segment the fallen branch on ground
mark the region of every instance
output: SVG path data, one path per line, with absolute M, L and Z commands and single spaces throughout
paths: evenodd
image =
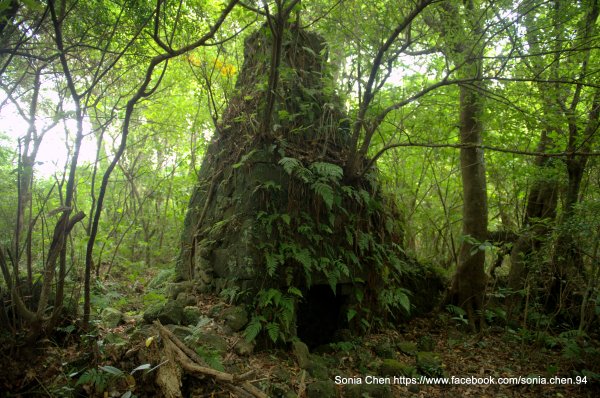
M 253 371 L 247 372 L 240 375 L 235 375 L 230 373 L 218 371 L 207 366 L 205 362 L 191 349 L 187 346 L 169 330 L 158 321 L 153 322 L 158 329 L 164 343 L 165 348 L 173 352 L 180 366 L 186 371 L 196 376 L 203 377 L 208 376 L 221 383 L 229 390 L 243 397 L 269 398 L 266 394 L 256 387 L 247 381 L 254 373 Z

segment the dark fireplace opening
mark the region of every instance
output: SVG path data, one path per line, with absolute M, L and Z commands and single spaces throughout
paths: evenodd
M 347 328 L 347 296 L 342 294 L 339 286 L 335 295 L 329 285 L 313 285 L 305 294 L 304 300 L 299 303 L 297 310 L 297 336 L 312 349 L 321 345 L 330 343 L 335 341 L 335 337 L 336 331 L 343 328 Z

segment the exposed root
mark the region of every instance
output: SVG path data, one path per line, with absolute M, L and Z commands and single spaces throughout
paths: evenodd
M 230 373 L 218 371 L 207 366 L 205 362 L 192 350 L 182 342 L 170 331 L 163 326 L 158 320 L 153 323 L 158 329 L 163 342 L 167 357 L 174 360 L 186 372 L 200 378 L 210 377 L 217 382 L 222 384 L 224 388 L 241 397 L 268 398 L 268 395 L 253 385 L 247 380 L 254 375 L 254 372 L 247 372 L 240 375 L 235 375 Z

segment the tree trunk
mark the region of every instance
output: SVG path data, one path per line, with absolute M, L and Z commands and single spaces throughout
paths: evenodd
M 570 155 L 566 160 L 568 180 L 564 203 L 561 229 L 556 242 L 555 252 L 552 262 L 552 282 L 549 289 L 546 301 L 546 310 L 558 313 L 563 307 L 563 298 L 570 293 L 569 281 L 581 274 L 584 270 L 583 254 L 575 237 L 571 221 L 575 215 L 576 206 L 579 201 L 580 189 L 587 163 L 587 157 L 579 155 Z M 596 88 L 584 131 L 581 135 L 575 121 L 571 121 L 568 151 L 573 153 L 576 149 L 585 152 L 590 151 L 593 142 L 597 133 L 600 115 L 600 89 Z M 596 8 L 594 21 L 598 15 L 598 9 Z
M 463 187 L 463 241 L 460 248 L 457 269 L 451 289 L 452 301 L 465 309 L 468 315 L 471 327 L 475 327 L 477 320 L 481 323 L 483 319 L 478 311 L 483 310 L 484 297 L 487 278 L 484 271 L 485 253 L 480 246 L 487 238 L 487 200 L 485 166 L 483 149 L 476 147 L 465 147 L 460 150 L 461 172 Z M 481 99 L 479 93 L 471 87 L 460 86 L 460 134 L 461 144 L 470 145 L 481 145 L 483 127 L 480 119 L 482 111 Z
M 463 225 L 462 230 L 463 238 L 459 252 L 458 263 L 449 294 L 449 301 L 462 307 L 467 313 L 472 330 L 484 324 L 482 314 L 487 278 L 485 272 L 485 252 L 483 243 L 487 238 L 487 221 L 488 217 L 487 202 L 486 173 L 482 145 L 483 124 L 481 119 L 483 111 L 483 98 L 481 94 L 482 80 L 483 31 L 481 27 L 482 16 L 473 1 L 466 1 L 462 10 L 446 2 L 442 5 L 447 13 L 447 24 L 454 25 L 454 29 L 444 33 L 453 49 L 449 56 L 461 69 L 460 73 L 465 80 L 471 80 L 471 83 L 464 83 L 459 86 L 460 94 L 460 142 L 463 146 L 460 151 L 461 175 L 463 187 Z M 457 35 L 456 30 L 462 33 Z
M 558 192 L 558 179 L 546 176 L 554 166 L 548 157 L 538 156 L 534 162 L 542 177 L 534 181 L 528 194 L 526 209 L 522 230 L 511 251 L 511 267 L 508 278 L 508 286 L 514 293 L 507 301 L 509 319 L 513 318 L 515 310 L 519 308 L 522 295 L 517 293 L 525 288 L 527 275 L 529 271 L 529 260 L 540 248 L 543 242 L 543 238 L 550 232 L 549 222 L 555 219 L 557 206 Z M 543 131 L 537 149 L 539 153 L 544 153 L 552 147 L 553 143 L 547 131 Z

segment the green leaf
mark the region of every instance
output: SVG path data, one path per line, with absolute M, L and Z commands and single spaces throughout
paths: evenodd
M 304 50 L 314 57 L 316 57 L 317 56 L 313 49 L 310 48 L 306 46 L 302 46 L 303 51 Z
M 44 6 L 41 2 L 34 0 L 21 0 L 24 5 L 28 8 L 35 11 L 42 11 L 44 10 Z
M 283 168 L 285 172 L 289 175 L 291 175 L 297 170 L 300 168 L 303 168 L 302 163 L 297 159 L 296 158 L 284 157 L 278 162 Z
M 277 341 L 279 337 L 280 329 L 279 324 L 273 322 L 269 322 L 266 326 L 267 333 L 273 342 L 277 342 Z
M 100 366 L 100 369 L 112 375 L 119 377 L 124 376 L 125 374 L 123 371 L 115 367 L 108 365 L 104 366 Z
M 308 270 L 312 269 L 313 261 L 313 259 L 310 253 L 307 249 L 300 249 L 294 251 L 292 257 L 300 263 L 307 270 Z
M 364 298 L 364 292 L 362 290 L 358 289 L 356 289 L 355 292 L 355 296 L 357 300 L 358 303 L 362 303 L 362 302 Z
M 289 112 L 287 112 L 287 111 L 283 109 L 278 111 L 278 116 L 280 120 L 289 120 L 290 116 Z
M 349 228 L 346 228 L 345 230 L 346 240 L 348 244 L 349 245 L 353 245 L 354 240 L 354 236 L 352 232 Z
M 0 13 L 6 11 L 4 10 L 8 9 L 12 0 L 3 0 L 1 1 L 0 2 Z M 2 16 L 0 17 L 0 21 L 2 21 L 2 19 L 6 19 L 6 17 Z
M 407 294 L 401 290 L 399 288 L 396 293 L 397 298 L 400 306 L 407 314 L 410 314 L 410 300 Z
M 331 163 L 323 162 L 314 162 L 309 167 L 311 171 L 312 171 L 320 177 L 333 181 L 338 181 L 342 179 L 343 175 L 343 169 L 339 166 Z
M 353 309 L 349 309 L 347 313 L 347 321 L 349 322 L 357 315 L 357 311 Z
M 264 317 L 260 316 L 254 316 L 251 320 L 246 328 L 244 332 L 245 339 L 249 342 L 254 341 L 262 329 L 262 321 L 264 321 Z
M 265 256 L 266 262 L 267 274 L 272 277 L 275 273 L 279 265 L 283 262 L 283 258 L 280 254 L 270 253 L 266 253 Z
M 278 289 L 271 288 L 267 290 L 261 290 L 259 293 L 259 303 L 261 307 L 265 307 L 272 304 L 273 303 L 277 304 L 279 301 L 281 297 L 281 293 Z
M 77 382 L 76 385 L 81 385 L 93 382 L 96 376 L 96 369 L 88 369 L 79 377 Z
M 333 270 L 330 272 L 325 271 L 327 281 L 334 295 L 336 295 L 336 291 L 337 283 L 339 279 L 339 271 L 337 270 Z
M 366 233 L 362 232 L 360 232 L 358 238 L 358 245 L 361 253 L 364 253 L 368 248 L 370 240 L 370 236 Z
M 312 184 L 312 188 L 323 200 L 330 211 L 333 205 L 334 195 L 334 191 L 330 185 L 322 182 L 318 181 Z
M 466 316 L 466 314 L 465 310 L 460 307 L 450 304 L 446 306 L 446 310 L 450 313 L 457 316 L 462 317 Z
M 256 149 L 252 149 L 250 152 L 242 156 L 241 160 L 237 163 L 236 163 L 232 166 L 235 170 L 236 169 L 240 167 L 246 163 L 256 152 L 257 151 Z

